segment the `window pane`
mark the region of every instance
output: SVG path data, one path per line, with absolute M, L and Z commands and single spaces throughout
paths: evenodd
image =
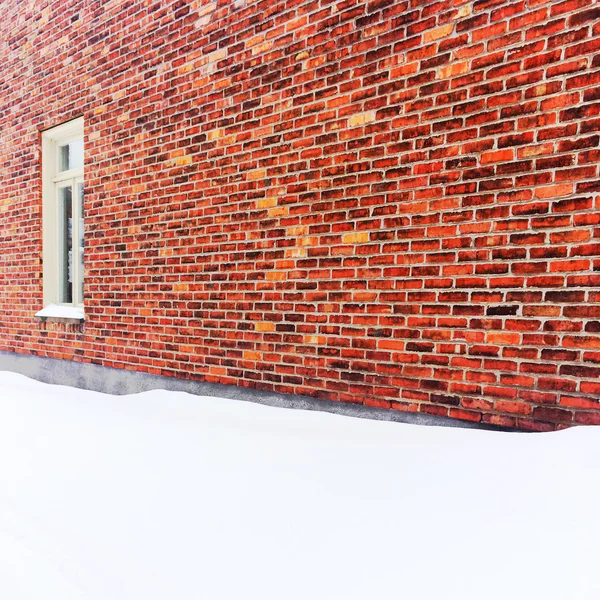
M 80 210 L 79 213 L 80 217 L 79 238 L 80 236 L 79 255 L 79 269 L 80 279 L 79 283 L 80 287 L 80 298 L 83 303 L 83 290 L 84 268 L 84 187 L 82 182 L 78 182 L 78 194 Z
M 72 268 L 73 241 L 72 234 L 72 191 L 71 187 L 63 187 L 58 189 L 59 195 L 58 209 L 59 213 L 59 246 L 60 257 L 59 261 L 60 275 L 60 303 L 72 303 L 73 299 Z
M 84 165 L 84 155 L 83 139 L 79 139 L 65 145 L 59 146 L 59 171 L 64 171 L 77 168 L 82 168 Z

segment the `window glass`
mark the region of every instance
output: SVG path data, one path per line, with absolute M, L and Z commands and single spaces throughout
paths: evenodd
M 83 182 L 78 182 L 77 186 L 78 190 L 79 214 L 80 219 L 79 236 L 79 265 L 80 283 L 79 281 L 80 289 L 80 301 L 83 301 L 83 291 L 84 257 L 84 187 Z
M 72 187 L 59 187 L 58 194 L 59 230 L 60 274 L 61 278 L 60 293 L 60 303 L 73 303 L 73 286 L 72 282 L 73 278 L 73 251 L 73 232 Z
M 59 170 L 60 172 L 83 167 L 84 165 L 84 152 L 83 139 L 78 139 L 64 145 L 59 146 Z

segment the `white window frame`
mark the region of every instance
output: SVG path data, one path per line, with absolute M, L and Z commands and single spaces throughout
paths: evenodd
M 69 314 L 68 308 L 76 309 L 73 316 L 83 315 L 83 299 L 81 291 L 83 278 L 78 257 L 82 249 L 80 239 L 82 218 L 79 185 L 84 183 L 84 167 L 60 172 L 59 164 L 59 147 L 84 137 L 84 125 L 83 118 L 79 118 L 42 132 L 42 206 L 43 248 L 43 292 L 44 310 L 37 314 L 41 317 L 63 317 Z M 61 221 L 59 217 L 59 189 L 70 185 L 72 189 L 72 254 L 71 265 L 72 303 L 61 303 L 61 267 L 64 263 L 61 259 Z M 53 314 L 53 306 L 57 309 Z

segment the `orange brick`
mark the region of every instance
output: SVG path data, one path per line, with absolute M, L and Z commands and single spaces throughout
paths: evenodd
M 535 196 L 538 198 L 556 198 L 565 196 L 573 193 L 573 184 L 561 184 L 555 185 L 542 187 L 535 189 Z
M 424 43 L 426 43 L 440 39 L 449 36 L 452 32 L 454 28 L 453 24 L 449 23 L 441 27 L 431 30 L 428 30 L 423 33 L 423 39 Z
M 482 153 L 481 158 L 481 163 L 484 164 L 506 162 L 514 160 L 514 151 L 511 149 L 503 149 L 505 150 L 500 150 Z
M 247 176 L 248 180 L 255 180 L 264 179 L 266 176 L 266 170 L 264 169 L 259 169 L 248 172 Z
M 351 116 L 349 119 L 349 126 L 353 127 L 366 124 L 375 121 L 375 111 L 369 111 L 367 112 L 359 113 Z
M 356 232 L 352 233 L 345 234 L 342 238 L 343 243 L 348 244 L 356 244 L 365 243 L 369 242 L 369 232 Z
M 439 79 L 444 79 L 451 78 L 464 73 L 468 72 L 469 68 L 469 62 L 467 61 L 447 65 L 438 69 L 436 77 Z

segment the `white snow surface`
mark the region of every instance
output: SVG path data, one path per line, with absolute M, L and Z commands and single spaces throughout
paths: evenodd
M 265 600 L 574 599 L 600 599 L 599 553 L 600 545 L 600 428 L 577 428 L 550 434 L 522 434 L 419 426 L 268 407 L 244 402 L 162 391 L 126 396 L 114 396 L 43 384 L 14 373 L 0 371 L 0 597 L 12 600 L 198 600 Z

